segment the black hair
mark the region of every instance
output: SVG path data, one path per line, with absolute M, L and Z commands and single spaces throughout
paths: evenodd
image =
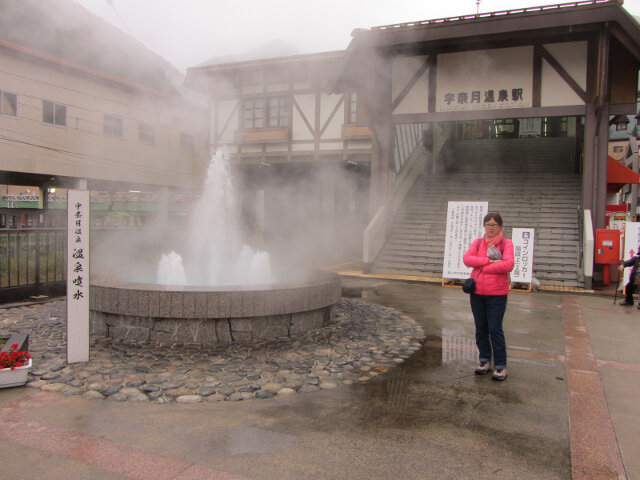
M 491 212 L 484 216 L 483 225 L 490 221 L 491 220 L 495 220 L 497 224 L 502 228 L 503 222 L 502 218 L 500 214 L 496 212 Z

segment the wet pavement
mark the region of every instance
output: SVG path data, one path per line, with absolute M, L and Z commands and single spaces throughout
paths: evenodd
M 150 402 L 114 402 L 21 387 L 0 390 L 0 460 L 3 478 L 56 479 L 396 479 L 640 479 L 640 355 L 637 345 L 640 334 L 640 311 L 613 305 L 613 298 L 593 295 L 515 292 L 510 294 L 505 323 L 509 357 L 509 377 L 504 383 L 473 375 L 476 354 L 467 296 L 458 289 L 429 284 L 347 278 L 343 280 L 344 295 L 387 307 L 413 319 L 424 331 L 423 345 L 404 361 L 369 379 L 294 395 L 278 395 L 263 400 L 157 404 Z

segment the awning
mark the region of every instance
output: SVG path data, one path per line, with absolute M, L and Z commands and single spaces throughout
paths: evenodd
M 618 192 L 622 186 L 626 184 L 640 184 L 640 175 L 624 165 L 624 164 L 616 160 L 609 155 L 608 157 L 607 190 L 610 192 Z

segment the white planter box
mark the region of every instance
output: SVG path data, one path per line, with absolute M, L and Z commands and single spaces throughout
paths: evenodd
M 9 369 L 11 368 L 0 369 L 0 388 L 10 387 L 24 385 L 26 382 L 28 373 L 32 365 L 32 359 L 29 359 L 28 364 L 21 367 L 17 367 L 13 370 Z

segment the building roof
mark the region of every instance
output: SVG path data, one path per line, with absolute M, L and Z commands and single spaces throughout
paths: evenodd
M 254 48 L 240 54 L 213 57 L 195 67 L 203 67 L 234 63 L 234 64 L 243 62 L 298 55 L 299 51 L 291 45 L 281 40 L 276 39 L 262 44 Z
M 365 50 L 413 54 L 426 54 L 438 52 L 499 48 L 509 45 L 531 43 L 543 35 L 551 42 L 571 41 L 595 33 L 605 23 L 609 25 L 611 34 L 640 62 L 640 23 L 622 7 L 623 0 L 584 0 L 567 3 L 427 20 L 380 26 L 367 29 L 355 29 L 343 63 L 343 72 L 332 88 L 334 91 L 346 89 L 351 77 L 357 78 L 357 72 L 361 70 L 359 63 L 359 53 Z M 361 62 L 369 61 L 362 57 Z
M 406 45 L 426 47 L 430 44 L 434 47 L 441 48 L 449 42 L 455 42 L 459 45 L 465 43 L 476 48 L 487 48 L 492 42 L 503 41 L 516 36 L 520 38 L 544 30 L 554 30 L 558 36 L 568 33 L 578 33 L 582 30 L 593 29 L 595 25 L 612 22 L 612 34 L 640 61 L 640 23 L 622 7 L 623 0 L 589 0 L 536 7 L 523 8 L 510 10 L 388 25 L 354 31 L 349 50 L 370 47 L 399 47 Z
M 128 35 L 93 14 L 75 2 L 68 0 L 2 0 L 0 7 L 0 38 L 3 47 L 19 46 L 22 53 L 41 52 L 41 57 L 53 61 L 60 60 L 62 64 L 72 67 L 76 65 L 83 67 L 85 72 L 92 71 L 105 74 L 109 78 L 126 80 L 159 92 L 176 93 L 175 86 L 182 80 L 182 76 L 178 70 L 165 60 Z
M 185 86 L 204 92 L 208 92 L 206 76 L 228 72 L 235 72 L 247 69 L 265 68 L 274 67 L 281 65 L 289 66 L 293 64 L 299 64 L 321 62 L 325 61 L 340 62 L 346 51 L 336 51 L 307 54 L 302 54 L 274 57 L 270 56 L 259 58 L 243 59 L 245 56 L 235 57 L 216 57 L 219 63 L 212 63 L 206 62 L 202 65 L 188 68 L 185 82 Z

